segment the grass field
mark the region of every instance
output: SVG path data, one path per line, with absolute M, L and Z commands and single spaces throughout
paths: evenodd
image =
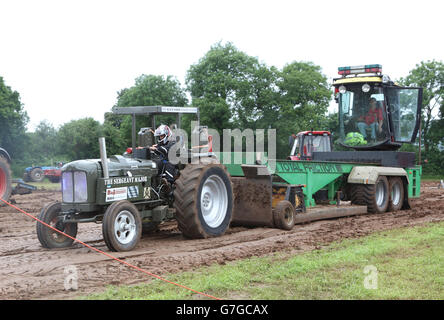
M 349 239 L 334 243 L 322 249 L 295 255 L 285 252 L 266 257 L 256 257 L 227 264 L 199 268 L 192 272 L 164 275 L 167 279 L 223 299 L 410 299 L 444 299 L 444 221 L 419 227 L 404 228 L 381 232 L 357 239 Z M 158 280 L 153 280 L 148 283 L 132 286 L 110 286 L 102 293 L 94 294 L 81 299 L 198 299 L 203 298 L 186 290 Z

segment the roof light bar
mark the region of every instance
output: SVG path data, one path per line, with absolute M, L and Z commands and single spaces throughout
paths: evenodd
M 338 70 L 338 74 L 344 76 L 351 74 L 372 73 L 381 73 L 382 71 L 382 66 L 379 64 L 372 64 L 368 65 L 354 66 L 339 67 Z

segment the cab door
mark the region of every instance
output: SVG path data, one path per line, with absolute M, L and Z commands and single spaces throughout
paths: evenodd
M 419 129 L 420 125 L 422 105 L 422 88 L 410 87 L 396 87 L 385 87 L 388 109 L 387 111 L 391 130 L 392 141 L 402 143 L 410 143 L 415 142 Z

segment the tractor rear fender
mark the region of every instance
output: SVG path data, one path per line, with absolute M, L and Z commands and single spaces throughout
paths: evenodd
M 381 176 L 397 176 L 402 177 L 404 181 L 408 184 L 409 182 L 408 176 L 406 171 L 402 168 L 390 167 L 364 166 L 355 166 L 351 171 L 348 177 L 347 183 L 360 184 L 375 184 L 378 177 Z

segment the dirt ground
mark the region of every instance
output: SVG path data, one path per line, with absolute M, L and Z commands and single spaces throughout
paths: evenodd
M 126 253 L 111 253 L 115 256 L 155 274 L 161 275 L 167 272 L 178 272 L 216 263 L 223 264 L 229 261 L 255 256 L 262 256 L 278 251 L 288 251 L 294 253 L 317 249 L 335 240 L 360 237 L 376 231 L 423 224 L 429 222 L 444 220 L 444 189 L 437 189 L 438 182 L 427 182 L 422 184 L 422 194 L 420 199 L 412 201 L 413 209 L 394 213 L 390 212 L 377 215 L 366 215 L 314 222 L 296 226 L 290 231 L 268 228 L 247 228 L 237 227 L 230 229 L 223 237 L 200 240 L 185 240 L 174 222 L 169 222 L 162 225 L 160 230 L 150 235 L 145 235 L 134 251 Z M 72 299 L 77 296 L 103 290 L 106 285 L 131 284 L 152 280 L 149 276 L 110 259 L 78 244 L 66 249 L 48 250 L 41 247 L 35 232 L 35 221 L 10 207 L 0 207 L 0 299 Z M 46 202 L 62 199 L 60 192 L 41 191 L 28 195 L 15 195 L 16 206 L 36 216 Z M 94 247 L 109 252 L 102 239 L 101 225 L 90 223 L 79 225 L 78 238 Z M 75 266 L 78 274 L 78 291 L 66 291 L 64 285 L 67 266 Z

